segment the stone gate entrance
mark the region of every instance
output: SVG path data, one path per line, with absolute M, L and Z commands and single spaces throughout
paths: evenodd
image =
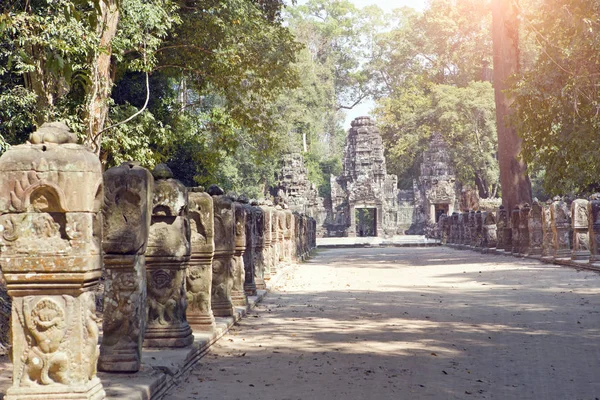
M 364 237 L 377 236 L 377 208 L 371 207 L 362 207 L 360 208 L 355 208 L 354 215 L 355 213 L 356 229 L 356 236 L 360 237 Z

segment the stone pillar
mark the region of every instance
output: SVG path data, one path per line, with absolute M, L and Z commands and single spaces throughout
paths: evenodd
M 570 212 L 568 204 L 559 197 L 555 197 L 551 205 L 551 216 L 553 236 L 553 255 L 554 259 L 571 258 L 570 237 L 569 239 L 571 224 Z
M 256 243 L 258 235 L 256 224 L 256 220 L 257 216 L 255 210 L 257 209 L 250 204 L 244 203 L 243 206 L 245 210 L 246 218 L 245 232 L 246 242 L 246 248 L 243 256 L 245 272 L 244 285 L 244 290 L 247 296 L 254 296 L 257 294 L 256 281 L 255 262 L 256 258 L 255 254 L 256 248 Z
M 520 206 L 517 205 L 511 212 L 510 226 L 512 231 L 511 235 L 512 239 L 512 245 L 510 251 L 513 255 L 519 255 L 520 251 L 521 242 L 520 241 L 521 239 L 519 234 L 520 212 Z
M 270 271 L 270 275 L 275 275 L 279 266 L 280 254 L 280 239 L 281 239 L 279 231 L 280 227 L 279 220 L 280 215 L 278 210 L 276 208 L 272 208 L 271 219 L 272 217 L 271 236 L 271 254 L 272 260 L 270 265 L 271 269 Z
M 468 217 L 469 219 L 469 213 L 467 212 L 463 212 L 459 215 L 461 215 L 460 229 L 461 237 L 461 243 L 460 241 L 461 246 L 468 246 L 470 242 L 469 222 Z
M 255 236 L 254 264 L 255 284 L 257 290 L 265 290 L 266 288 L 264 273 L 266 265 L 265 252 L 265 233 L 268 229 L 270 234 L 270 227 L 266 226 L 264 211 L 258 202 L 254 202 L 255 226 L 256 231 Z
M 248 200 L 244 197 L 240 197 L 237 202 L 234 202 L 235 234 L 235 242 L 233 270 L 233 284 L 231 293 L 231 297 L 233 305 L 243 307 L 247 306 L 247 301 L 244 289 L 245 276 L 244 255 L 246 248 L 246 219 L 247 221 L 246 210 L 242 204 L 247 204 Z
M 497 244 L 496 249 L 504 251 L 506 248 L 505 235 L 504 237 L 506 222 L 507 224 L 507 214 L 505 208 L 501 205 L 497 211 L 496 216 L 496 222 Z
M 476 229 L 475 230 L 476 234 L 475 247 L 478 248 L 482 248 L 483 246 L 483 217 L 482 212 L 478 210 L 475 214 Z
M 596 267 L 600 267 L 600 193 L 592 195 L 588 204 L 588 218 L 590 241 L 590 264 Z
M 279 267 L 286 263 L 285 256 L 285 240 L 286 220 L 286 216 L 284 211 L 281 205 L 276 206 L 277 213 L 278 229 L 277 227 L 278 241 Z
M 443 246 L 447 243 L 448 239 L 446 228 L 448 224 L 447 217 L 447 215 L 443 213 L 440 216 L 438 223 L 440 234 L 440 241 Z
M 76 137 L 63 123 L 46 123 L 30 136 L 28 143 L 12 147 L 5 152 L 0 159 L 0 264 L 7 287 L 8 295 L 12 298 L 11 335 L 12 341 L 11 358 L 13 363 L 12 384 L 6 392 L 5 400 L 34 399 L 104 399 L 106 394 L 96 374 L 99 332 L 96 314 L 95 291 L 102 272 L 101 245 L 101 219 L 100 212 L 103 201 L 102 167 L 98 157 L 84 146 L 76 144 Z
M 310 217 L 311 225 L 311 238 L 310 249 L 316 249 L 317 226 L 317 223 L 315 218 Z
M 294 226 L 293 229 L 293 241 L 292 258 L 294 262 L 298 262 L 300 259 L 300 232 L 301 220 L 298 212 L 294 212 L 293 215 Z
M 274 239 L 273 234 L 273 208 L 269 205 L 270 201 L 261 202 L 260 207 L 263 213 L 263 260 L 262 271 L 264 282 L 270 280 L 271 276 L 271 268 L 273 261 L 273 250 L 272 248 Z
M 152 210 L 153 178 L 149 171 L 132 163 L 124 163 L 119 166 L 108 169 L 104 174 L 103 241 L 105 276 L 104 293 L 103 332 L 98 365 L 100 370 L 110 372 L 136 372 L 140 370 L 142 348 L 146 326 L 146 268 L 145 255 L 150 226 Z
M 590 257 L 590 240 L 588 214 L 588 200 L 584 199 L 575 199 L 571 205 L 571 212 L 572 230 L 573 234 L 572 239 L 573 246 L 572 250 L 571 259 L 575 261 L 589 261 Z
M 187 269 L 191 254 L 190 241 L 190 228 L 188 216 L 188 195 L 186 187 L 173 177 L 172 171 L 164 164 L 158 164 L 153 171 L 154 183 L 152 216 L 146 257 L 147 279 L 147 304 L 148 320 L 143 347 L 184 347 L 190 345 L 194 340 L 191 329 L 186 318 L 187 301 L 186 286 Z
M 293 245 L 294 222 L 293 218 L 294 218 L 292 211 L 286 206 L 285 211 L 284 209 L 285 221 L 284 240 L 285 246 L 284 261 L 289 264 L 292 263 Z
M 234 311 L 231 296 L 231 291 L 233 286 L 234 272 L 235 232 L 235 207 L 231 198 L 224 195 L 222 189 L 215 185 L 212 185 L 207 192 L 213 197 L 214 213 L 215 252 L 212 267 L 213 276 L 212 279 L 212 292 L 211 297 L 213 314 L 217 317 L 226 317 L 234 315 Z
M 542 216 L 542 207 L 538 200 L 534 198 L 529 215 L 528 225 L 529 241 L 529 256 L 538 257 L 542 255 L 543 235 Z
M 214 235 L 214 206 L 212 197 L 201 188 L 190 188 L 188 193 L 189 201 L 189 208 L 188 213 L 190 222 L 191 240 L 191 253 L 186 280 L 186 291 L 188 306 L 186 313 L 187 320 L 193 331 L 214 331 L 216 327 L 212 306 L 211 296 L 212 290 L 212 266 L 215 248 Z
M 482 247 L 485 249 L 491 249 L 497 247 L 497 235 L 496 218 L 494 212 L 482 212 L 483 224 L 483 236 Z
M 458 213 L 454 211 L 450 217 L 450 238 L 449 243 L 453 245 L 457 243 L 458 239 Z
M 474 248 L 476 247 L 477 235 L 477 231 L 476 213 L 473 209 L 469 211 L 468 220 L 468 229 L 469 235 L 468 239 L 467 246 Z
M 530 251 L 530 242 L 529 223 L 531 208 L 528 203 L 524 203 L 521 207 L 519 214 L 519 254 L 525 256 L 529 255 Z
M 551 205 L 552 201 L 548 200 L 545 204 L 542 204 L 541 212 L 542 228 L 542 259 L 547 260 L 552 259 L 554 255 L 554 242 L 552 225 L 551 210 Z

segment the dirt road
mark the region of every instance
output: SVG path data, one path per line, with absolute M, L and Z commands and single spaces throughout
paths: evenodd
M 526 399 L 546 400 L 595 399 L 600 397 L 600 275 L 521 259 L 441 248 L 325 249 L 309 262 L 301 265 L 228 335 L 221 339 L 207 356 L 165 398 L 174 400 L 199 399 Z

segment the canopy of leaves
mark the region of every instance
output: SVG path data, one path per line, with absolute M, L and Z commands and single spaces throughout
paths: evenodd
M 433 0 L 423 14 L 407 8 L 397 10 L 388 21 L 389 30 L 378 34 L 376 43 L 379 56 L 372 61 L 372 69 L 376 71 L 383 89 L 379 95 L 376 112 L 384 141 L 389 171 L 398 175 L 400 187 L 411 188 L 413 179 L 417 179 L 422 152 L 427 148 L 431 132 L 438 132 L 446 139 L 459 181 L 465 185 L 477 185 L 481 196 L 486 197 L 496 194 L 498 183 L 498 171 L 496 155 L 495 106 L 492 85 L 484 81 L 489 74 L 488 67 L 492 57 L 489 1 L 475 2 L 468 0 Z
M 515 77 L 513 91 L 517 113 L 515 119 L 520 134 L 523 139 L 523 155 L 532 169 L 543 171 L 543 186 L 546 192 L 552 195 L 571 193 L 578 195 L 600 190 L 600 156 L 597 150 L 600 140 L 598 133 L 600 126 L 600 20 L 600 0 L 541 0 L 536 10 L 522 9 L 525 32 L 539 45 L 538 57 L 530 65 L 526 65 L 521 76 Z

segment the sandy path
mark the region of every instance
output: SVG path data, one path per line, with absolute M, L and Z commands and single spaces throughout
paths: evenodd
M 253 312 L 215 346 L 209 355 L 167 395 L 167 399 L 446 399 L 597 399 L 600 394 L 600 275 L 503 256 L 488 256 L 445 248 L 326 249 L 308 263 L 302 264 Z

